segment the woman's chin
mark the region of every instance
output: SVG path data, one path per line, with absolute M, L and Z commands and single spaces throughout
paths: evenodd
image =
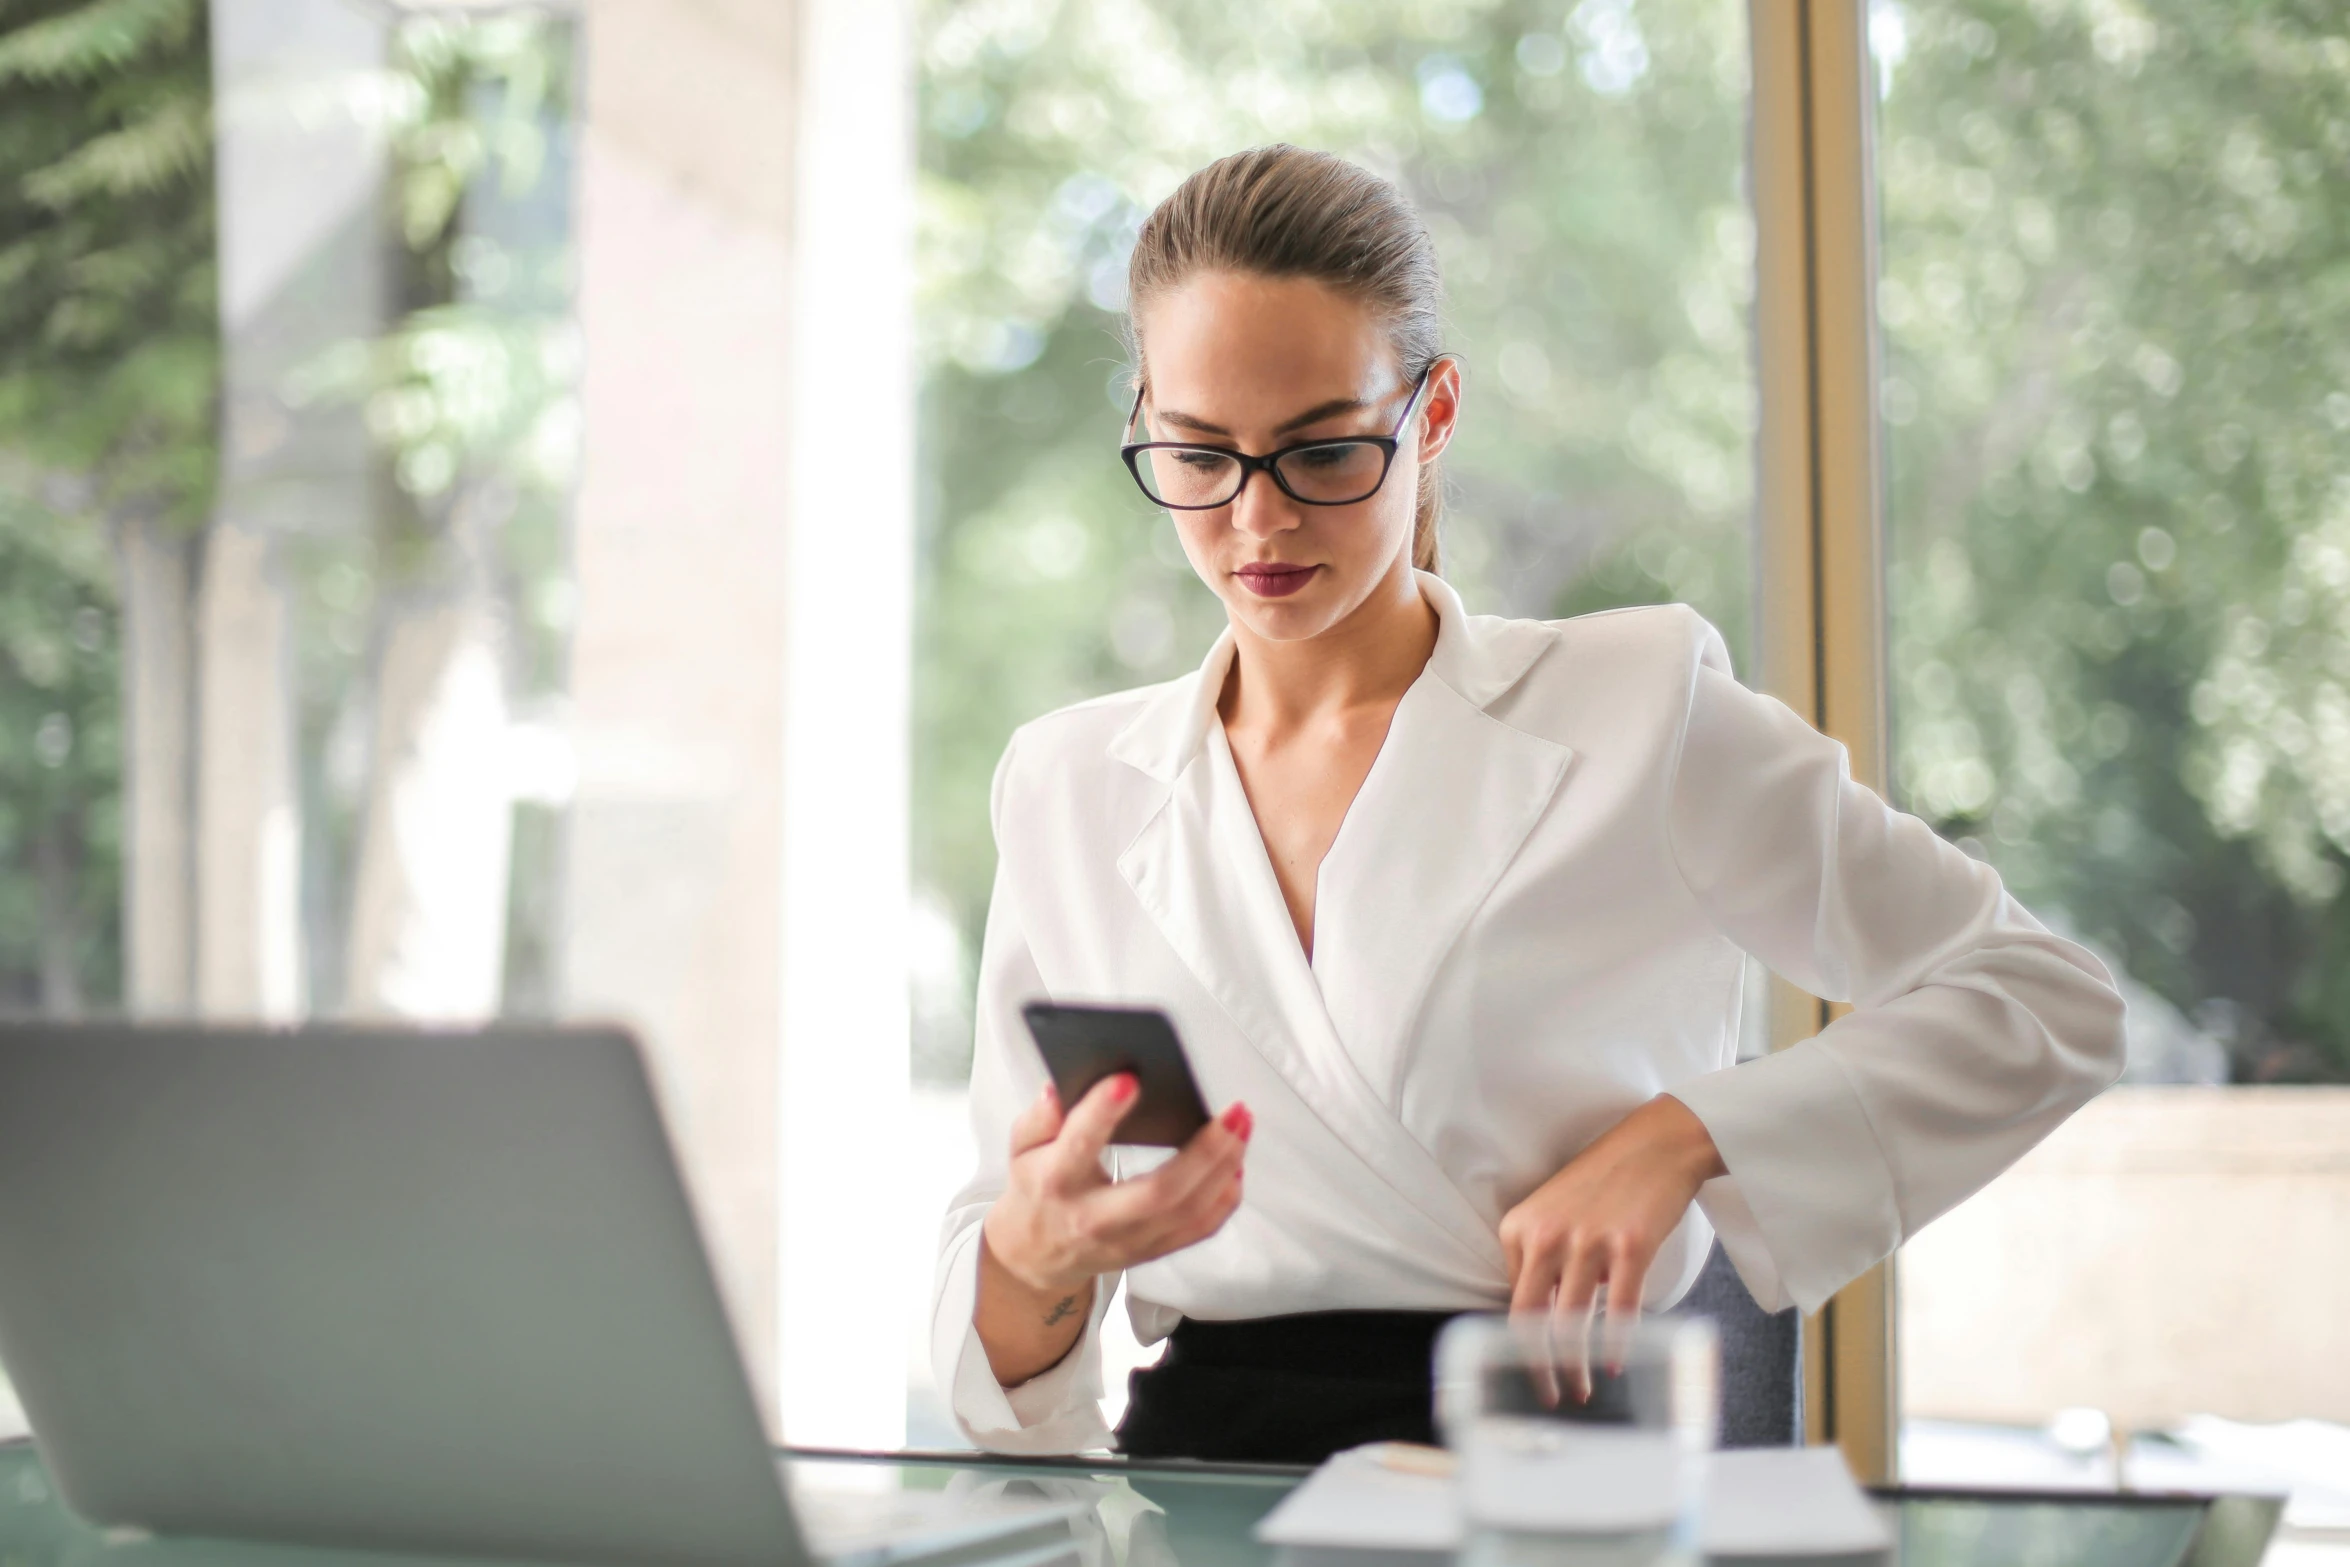
M 1246 587 L 1239 587 L 1224 599 L 1234 624 L 1264 641 L 1287 642 L 1308 640 L 1325 632 L 1344 618 L 1344 607 L 1326 583 L 1317 581 L 1284 598 L 1264 598 L 1253 595 Z

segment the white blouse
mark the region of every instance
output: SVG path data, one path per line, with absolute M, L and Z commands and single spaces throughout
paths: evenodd
M 2049 932 L 2006 894 L 1996 874 L 1850 779 L 1843 747 L 1733 678 L 1721 636 L 1685 606 L 1626 609 L 1552 623 L 1469 616 L 1440 578 L 1421 576 L 1440 634 L 1319 870 L 1313 958 L 1299 944 L 1214 708 L 1234 651 L 1228 632 L 1193 676 L 1068 707 L 1018 730 L 996 773 L 992 815 L 1000 859 L 981 959 L 971 1097 L 979 1169 L 945 1215 L 934 1301 L 933 1363 L 960 1425 L 982 1447 L 1035 1454 L 1103 1446 L 1099 1326 L 1118 1278 L 1102 1277 L 1086 1333 L 1063 1362 L 1024 1385 L 999 1387 L 973 1326 L 981 1220 L 1005 1182 L 1009 1125 L 1045 1082 L 1018 1008 L 1031 997 L 1157 1004 L 1173 1017 L 1212 1109 L 1244 1099 L 1256 1118 L 1243 1206 L 1209 1241 L 1130 1271 L 1129 1312 L 1142 1343 L 1162 1339 L 1184 1315 L 1225 1320 L 1328 1309 L 1502 1309 L 1510 1296 L 1497 1225 L 1511 1208 L 1629 1111 L 1668 1090 L 1703 1120 L 1730 1173 L 1708 1184 L 1650 1272 L 1646 1302 L 1663 1309 L 1687 1292 L 1716 1234 L 1761 1306 L 1810 1309 L 1996 1175 L 2119 1074 L 2123 1003 L 2095 957 Z M 1856 1006 L 1814 1039 L 1736 1065 L 1745 953 L 1809 992 Z M 1168 1155 L 1125 1147 L 1110 1156 L 1123 1177 Z

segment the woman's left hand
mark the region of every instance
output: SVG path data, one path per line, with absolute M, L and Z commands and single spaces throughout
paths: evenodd
M 1512 1289 L 1511 1312 L 1584 1317 L 1604 1283 L 1611 1326 L 1625 1328 L 1638 1316 L 1647 1273 L 1664 1241 L 1682 1219 L 1703 1182 L 1727 1172 L 1704 1123 L 1677 1099 L 1659 1094 L 1615 1125 L 1504 1216 L 1500 1228 Z

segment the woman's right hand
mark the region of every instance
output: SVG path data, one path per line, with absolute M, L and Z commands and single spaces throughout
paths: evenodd
M 1243 1161 L 1254 1118 L 1237 1102 L 1193 1136 L 1175 1156 L 1146 1175 L 1113 1183 L 1101 1159 L 1138 1089 L 1131 1073 L 1100 1082 L 1065 1115 L 1050 1085 L 1012 1126 L 1008 1182 L 983 1221 L 977 1329 L 1000 1384 L 1013 1386 L 1054 1365 L 1066 1354 L 1084 1328 L 1095 1278 L 1173 1253 L 1210 1237 L 1226 1223 L 1241 1201 Z
M 1114 1183 L 1102 1166 L 1102 1156 L 1138 1090 L 1135 1076 L 1120 1073 L 1099 1083 L 1065 1116 L 1050 1084 L 1012 1126 L 1008 1187 L 992 1206 L 983 1225 L 987 1246 L 1006 1270 L 1036 1291 L 1064 1290 L 1196 1244 L 1218 1231 L 1240 1203 L 1243 1160 L 1254 1119 L 1239 1102 L 1197 1132 L 1174 1157 L 1142 1177 Z

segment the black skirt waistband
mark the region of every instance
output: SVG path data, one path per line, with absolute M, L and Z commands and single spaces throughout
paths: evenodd
M 1133 1456 L 1313 1464 L 1344 1448 L 1380 1440 L 1434 1442 L 1434 1346 L 1452 1312 L 1362 1310 L 1308 1313 L 1225 1322 L 1184 1319 L 1172 1333 L 1160 1362 L 1131 1374 L 1129 1407 L 1118 1431 L 1119 1448 Z
M 1334 1375 L 1384 1382 L 1431 1382 L 1435 1341 L 1455 1313 L 1384 1310 L 1349 1310 L 1295 1314 L 1233 1321 L 1182 1320 L 1170 1336 L 1166 1358 L 1196 1365 Z

